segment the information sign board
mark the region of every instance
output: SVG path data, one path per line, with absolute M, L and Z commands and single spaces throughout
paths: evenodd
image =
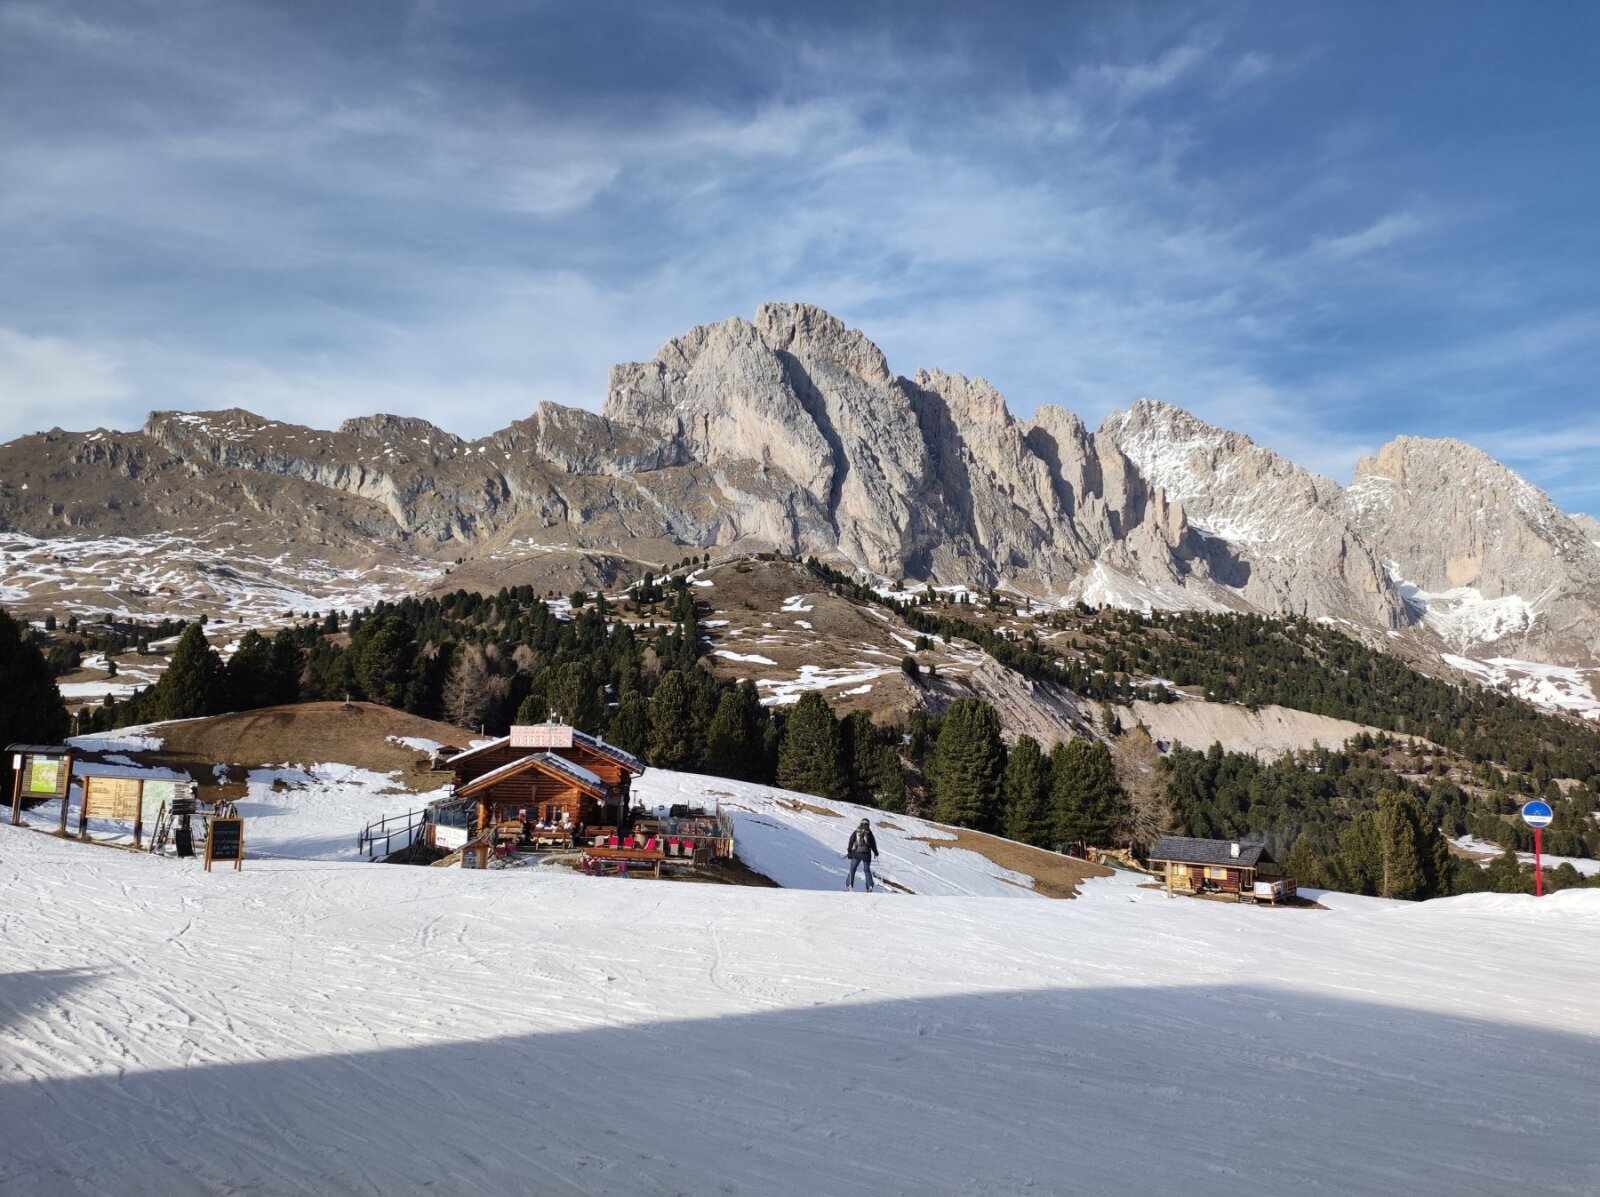
M 142 785 L 139 778 L 89 776 L 84 778 L 83 804 L 85 817 L 124 821 L 138 821 L 141 811 L 140 805 Z

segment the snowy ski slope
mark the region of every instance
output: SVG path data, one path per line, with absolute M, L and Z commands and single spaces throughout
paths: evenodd
M 836 892 L 837 849 L 856 811 L 801 797 L 651 771 L 650 801 L 719 789 L 758 865 L 805 888 L 771 890 L 589 878 L 551 867 L 481 872 L 272 857 L 232 873 L 0 827 L 0 1192 L 140 1194 L 284 1193 L 789 1194 L 1433 1193 L 1599 1193 L 1600 891 L 1568 891 L 1543 899 L 1483 894 L 1413 906 L 1329 895 L 1330 910 L 1266 910 L 1167 898 L 1124 875 L 1090 883 L 1077 901 L 1037 900 L 946 850 L 880 831 L 888 870 L 948 868 L 946 896 Z M 313 847 L 338 821 L 331 789 L 296 816 L 296 789 L 274 790 L 276 842 Z M 374 804 L 350 810 L 352 835 Z

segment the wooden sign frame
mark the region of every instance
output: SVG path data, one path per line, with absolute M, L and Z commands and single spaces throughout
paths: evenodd
M 204 863 L 205 871 L 210 872 L 214 860 L 228 861 L 232 860 L 235 866 L 235 871 L 241 870 L 245 852 L 244 823 L 243 818 L 214 818 L 209 821 Z M 237 827 L 237 854 L 232 856 L 215 856 L 216 833 L 219 825 L 231 825 Z

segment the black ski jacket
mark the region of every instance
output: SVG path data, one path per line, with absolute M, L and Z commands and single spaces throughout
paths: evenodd
M 870 828 L 863 833 L 859 828 L 851 835 L 847 849 L 847 857 L 864 861 L 880 854 L 873 834 Z

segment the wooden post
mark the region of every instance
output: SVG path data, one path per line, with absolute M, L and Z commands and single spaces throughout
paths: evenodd
M 12 826 L 25 826 L 20 816 L 20 803 L 24 772 L 26 767 L 27 757 L 22 754 L 16 754 L 13 759 L 14 773 L 12 807 Z
M 60 817 L 58 827 L 58 835 L 64 839 L 68 833 L 66 832 L 71 785 L 71 754 L 69 749 L 67 765 L 68 775 L 68 781 L 65 791 L 62 796 Z
M 142 848 L 142 816 L 144 780 L 139 778 L 139 798 L 134 821 L 134 846 L 136 850 Z

